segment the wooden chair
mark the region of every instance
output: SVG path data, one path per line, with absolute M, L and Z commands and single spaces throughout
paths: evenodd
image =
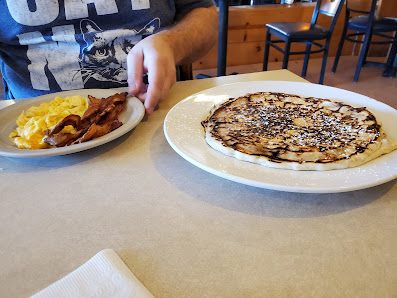
M 279 22 L 266 24 L 267 31 L 266 36 L 264 57 L 263 66 L 263 71 L 267 70 L 270 45 L 284 54 L 282 68 L 287 69 L 289 59 L 289 55 L 305 54 L 303 67 L 301 76 L 304 78 L 306 75 L 309 58 L 310 54 L 323 52 L 323 59 L 319 82 L 321 84 L 323 84 L 325 70 L 329 48 L 330 41 L 336 22 L 344 3 L 344 0 L 318 0 L 313 13 L 311 23 L 293 22 Z M 316 24 L 319 14 L 327 16 L 332 19 L 328 28 L 324 28 Z M 302 43 L 306 44 L 306 51 L 291 51 L 290 48 L 292 43 Z M 275 44 L 285 42 L 284 49 Z M 272 35 L 279 39 L 277 40 L 271 40 Z M 312 45 L 316 47 L 315 49 L 311 49 Z M 324 44 L 323 44 L 318 41 L 324 41 Z
M 193 77 L 192 64 L 186 64 L 178 67 L 177 68 L 177 79 L 178 81 L 193 80 Z
M 345 40 L 355 43 L 359 43 L 362 44 L 354 78 L 354 83 L 358 80 L 361 68 L 365 63 L 374 63 L 388 66 L 389 60 L 386 64 L 368 61 L 367 60 L 368 51 L 371 44 L 389 44 L 397 42 L 397 34 L 391 35 L 384 34 L 390 32 L 397 31 L 397 19 L 388 17 L 377 17 L 376 12 L 377 4 L 378 0 L 367 0 L 367 8 L 365 9 L 356 8 L 355 3 L 348 0 L 346 0 L 346 11 L 344 27 L 341 38 L 335 58 L 332 72 L 335 73 Z M 373 41 L 372 39 L 373 35 L 382 37 L 382 41 Z M 357 36 L 364 36 L 363 40 L 358 39 Z M 347 34 L 348 30 L 354 31 L 356 32 Z M 362 5 L 362 1 L 359 3 Z

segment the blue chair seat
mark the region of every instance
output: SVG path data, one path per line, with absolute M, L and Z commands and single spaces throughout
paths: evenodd
M 397 26 L 397 18 L 388 17 L 384 17 L 382 18 L 375 18 L 373 22 L 373 31 L 385 32 L 394 31 Z M 362 15 L 354 17 L 349 21 L 348 28 L 357 31 L 364 31 L 368 26 L 369 20 L 369 16 L 367 15 Z
M 284 36 L 288 37 L 291 39 L 307 39 L 312 40 L 314 39 L 319 40 L 328 38 L 329 31 L 326 29 L 318 25 L 315 25 L 311 27 L 311 23 L 297 22 L 277 22 L 271 23 L 266 24 L 267 28 L 275 31 L 279 33 Z M 272 35 L 276 35 L 274 31 Z

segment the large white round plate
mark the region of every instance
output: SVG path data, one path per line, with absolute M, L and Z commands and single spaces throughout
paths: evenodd
M 275 190 L 310 193 L 332 193 L 349 191 L 367 188 L 387 182 L 397 178 L 397 150 L 378 158 L 359 167 L 329 171 L 296 171 L 270 168 L 236 159 L 225 155 L 211 148 L 205 141 L 203 128 L 200 123 L 208 116 L 211 109 L 215 104 L 228 98 L 240 96 L 250 93 L 264 91 L 281 92 L 306 96 L 312 96 L 344 102 L 351 105 L 361 107 L 365 106 L 375 115 L 385 130 L 393 139 L 397 141 L 397 111 L 387 105 L 365 96 L 341 89 L 309 83 L 273 81 L 259 81 L 229 84 L 202 91 L 183 100 L 172 108 L 165 119 L 164 130 L 167 140 L 173 149 L 184 158 L 196 166 L 215 175 L 237 182 L 253 186 Z
M 57 95 L 63 98 L 67 96 L 78 95 L 85 97 L 89 95 L 99 98 L 107 97 L 119 92 L 111 89 L 81 89 L 49 94 L 33 98 L 25 99 L 20 100 L 13 104 L 0 110 L 0 155 L 10 157 L 30 158 L 37 157 L 45 157 L 63 155 L 69 154 L 93 148 L 111 141 L 123 135 L 133 129 L 142 119 L 145 112 L 142 102 L 134 97 L 128 97 L 126 103 L 124 110 L 120 114 L 118 118 L 124 125 L 111 132 L 101 137 L 79 144 L 56 148 L 32 150 L 24 149 L 18 149 L 8 135 L 17 128 L 16 120 L 22 112 L 33 106 L 37 106 L 44 102 L 51 102 Z

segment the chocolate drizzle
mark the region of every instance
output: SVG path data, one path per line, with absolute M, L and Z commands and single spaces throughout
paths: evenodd
M 280 93 L 260 92 L 229 100 L 216 109 L 212 115 L 202 123 L 204 127 L 210 128 L 211 136 L 226 146 L 243 153 L 256 156 L 264 156 L 274 162 L 304 162 L 327 163 L 349 158 L 353 155 L 364 152 L 369 145 L 375 142 L 380 135 L 380 127 L 375 118 L 366 108 L 358 108 L 342 103 L 320 98 L 310 97 L 305 98 L 295 95 Z

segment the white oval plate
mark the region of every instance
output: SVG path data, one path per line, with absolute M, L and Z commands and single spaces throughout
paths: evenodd
M 80 95 L 87 98 L 88 94 L 98 98 L 102 98 L 107 97 L 120 92 L 110 89 L 81 89 L 49 94 L 33 98 L 26 99 L 22 99 L 11 105 L 0 110 L 0 155 L 10 157 L 30 158 L 37 157 L 44 157 L 64 155 L 82 151 L 96 147 L 111 141 L 123 135 L 133 129 L 142 119 L 145 112 L 144 107 L 141 101 L 134 97 L 128 97 L 126 103 L 124 110 L 120 114 L 118 119 L 124 124 L 115 130 L 101 137 L 79 144 L 56 148 L 32 150 L 26 149 L 18 149 L 13 140 L 9 138 L 9 134 L 17 128 L 16 120 L 23 111 L 33 106 L 37 106 L 44 102 L 50 102 L 57 96 L 63 97 L 75 95 Z
M 253 186 L 270 189 L 293 192 L 314 193 L 332 193 L 358 190 L 382 184 L 397 178 L 397 150 L 378 158 L 359 167 L 329 171 L 298 171 L 268 168 L 260 165 L 238 160 L 232 157 L 227 156 L 209 147 L 204 139 L 204 130 L 200 123 L 208 116 L 213 105 L 229 98 L 262 91 L 282 92 L 306 96 L 312 96 L 334 100 L 360 107 L 365 106 L 374 114 L 385 130 L 393 140 L 397 141 L 397 111 L 391 107 L 368 97 L 348 91 L 332 87 L 308 83 L 273 81 L 258 81 L 246 83 L 235 83 L 212 88 L 187 97 L 172 108 L 165 119 L 164 130 L 167 140 L 173 149 L 184 158 L 196 166 L 215 175 L 237 182 Z

